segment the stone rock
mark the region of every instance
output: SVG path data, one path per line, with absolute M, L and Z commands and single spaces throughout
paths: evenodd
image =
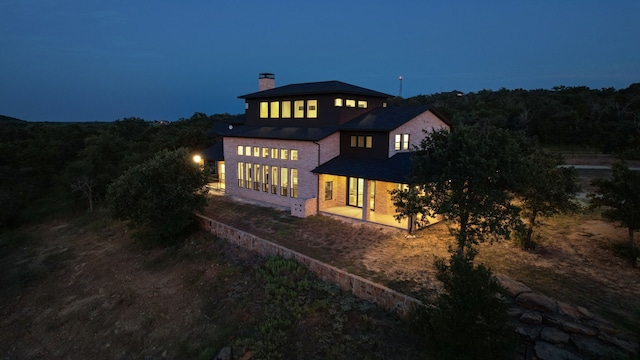
M 577 309 L 585 318 L 589 319 L 593 318 L 592 314 L 585 308 L 580 306 L 578 306 Z
M 574 322 L 569 321 L 562 324 L 562 329 L 567 332 L 586 335 L 593 336 L 597 334 L 597 331 L 592 328 L 576 322 Z
M 557 344 L 565 344 L 569 342 L 570 338 L 569 334 L 559 329 L 551 327 L 544 327 L 539 335 L 541 339 L 550 343 Z
M 227 347 L 222 348 L 219 352 L 213 359 L 214 360 L 231 360 L 232 358 L 232 350 L 230 346 L 225 346 Z
M 634 355 L 638 354 L 639 347 L 638 343 L 636 343 L 630 340 L 617 337 L 602 333 L 597 337 L 602 341 L 607 344 L 612 345 L 624 350 L 628 353 Z
M 515 331 L 519 334 L 532 340 L 536 340 L 539 336 L 540 332 L 540 328 L 536 326 L 529 325 L 521 323 L 520 323 L 515 326 Z
M 566 350 L 549 343 L 541 341 L 535 343 L 535 348 L 536 356 L 542 360 L 584 360 L 583 358 L 572 353 Z
M 599 316 L 594 316 L 588 323 L 602 333 L 611 334 L 619 334 L 620 330 L 615 327 L 612 323 L 606 320 Z
M 557 313 L 557 306 L 556 301 L 544 295 L 532 293 L 523 293 L 518 295 L 516 299 L 516 303 L 520 306 L 527 309 L 538 311 L 546 313 Z
M 580 320 L 583 316 L 579 311 L 579 310 L 568 304 L 562 302 L 558 302 L 558 312 L 562 315 L 568 316 L 569 317 L 575 320 Z
M 520 320 L 521 322 L 531 324 L 541 324 L 542 322 L 542 316 L 539 312 L 533 311 L 526 311 L 521 315 Z
M 508 313 L 511 318 L 518 318 L 522 315 L 524 311 L 522 308 L 515 306 L 509 308 Z
M 623 358 L 624 354 L 618 349 L 600 342 L 597 338 L 576 334 L 571 334 L 571 340 L 578 350 L 579 353 L 587 357 L 600 359 L 606 356 L 612 359 L 619 358 Z
M 496 277 L 501 285 L 505 288 L 507 294 L 514 298 L 522 293 L 527 292 L 532 292 L 532 290 L 521 282 L 516 281 L 511 278 L 501 274 L 497 274 Z

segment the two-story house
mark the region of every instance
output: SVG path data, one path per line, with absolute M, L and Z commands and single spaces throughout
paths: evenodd
M 322 213 L 329 213 L 406 228 L 407 222 L 399 223 L 394 220 L 395 209 L 391 201 L 389 190 L 405 186 L 410 168 L 410 149 L 424 138 L 424 131 L 450 127 L 450 123 L 432 107 L 387 107 L 386 102 L 391 95 L 336 81 L 304 83 L 275 87 L 274 74 L 259 74 L 259 92 L 238 96 L 245 101 L 244 123 L 237 121 L 218 131 L 223 140 L 225 191 L 230 196 L 291 209 L 291 215 L 302 217 Z

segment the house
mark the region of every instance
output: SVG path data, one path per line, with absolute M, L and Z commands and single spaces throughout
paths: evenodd
M 259 91 L 240 96 L 245 102 L 245 114 L 231 123 L 220 126 L 214 131 L 222 138 L 223 161 L 218 162 L 218 172 L 226 183 L 222 185 L 229 196 L 290 209 L 293 216 L 304 217 L 320 213 L 335 214 L 400 227 L 407 227 L 407 222 L 399 223 L 392 218 L 396 212 L 389 194 L 390 190 L 407 186 L 407 176 L 410 170 L 410 149 L 424 138 L 423 129 L 427 131 L 450 127 L 450 122 L 430 106 L 410 107 L 387 107 L 387 101 L 391 95 L 337 81 L 311 82 L 276 87 L 274 74 L 263 73 L 259 77 Z

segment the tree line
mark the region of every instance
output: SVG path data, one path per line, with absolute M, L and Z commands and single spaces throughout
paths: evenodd
M 173 122 L 159 123 L 133 117 L 102 123 L 59 123 L 29 122 L 7 117 L 0 118 L 0 196 L 0 229 L 18 226 L 27 221 L 36 220 L 53 213 L 64 213 L 94 205 L 86 203 L 88 199 L 99 202 L 104 200 L 109 185 L 129 169 L 150 159 L 163 150 L 175 150 L 183 148 L 189 151 L 200 150 L 212 145 L 217 139 L 210 133 L 214 122 L 228 120 L 233 115 L 225 114 L 208 115 L 196 112 L 189 118 L 182 118 Z M 86 193 L 87 189 L 91 191 L 90 197 Z
M 463 93 L 458 91 L 436 93 L 431 95 L 420 95 L 409 98 L 395 98 L 390 102 L 390 106 L 432 105 L 457 125 L 488 124 L 513 131 L 522 131 L 529 137 L 537 139 L 542 145 L 579 149 L 590 149 L 623 156 L 629 158 L 640 158 L 640 83 L 635 83 L 624 89 L 616 90 L 612 88 L 592 89 L 583 86 L 577 87 L 558 86 L 548 90 L 544 89 L 530 90 L 516 89 L 484 90 L 476 92 Z

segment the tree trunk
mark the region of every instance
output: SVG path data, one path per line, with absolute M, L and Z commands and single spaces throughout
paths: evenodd
M 533 210 L 531 215 L 529 224 L 523 246 L 526 249 L 531 249 L 533 246 L 532 238 L 532 234 L 535 223 L 537 216 L 537 211 Z
M 634 239 L 634 230 L 630 227 L 628 228 L 629 234 L 629 243 L 631 251 L 632 256 L 635 258 L 639 255 L 635 246 Z

